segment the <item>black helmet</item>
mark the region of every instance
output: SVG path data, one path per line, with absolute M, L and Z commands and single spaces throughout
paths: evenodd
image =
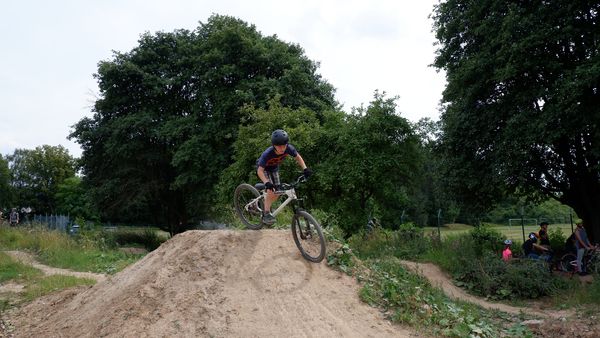
M 289 140 L 289 138 L 288 133 L 281 129 L 278 129 L 272 132 L 271 139 L 272 145 L 283 145 L 288 144 Z

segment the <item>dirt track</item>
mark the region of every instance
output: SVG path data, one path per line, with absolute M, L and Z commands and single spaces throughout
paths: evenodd
M 69 290 L 37 300 L 17 310 L 9 317 L 16 329 L 16 337 L 175 337 L 199 337 L 203 336 L 224 337 L 413 337 L 418 335 L 385 320 L 379 311 L 364 304 L 358 298 L 358 285 L 352 278 L 328 268 L 325 263 L 313 264 L 306 262 L 300 255 L 288 231 L 263 230 L 259 231 L 189 231 L 173 238 L 135 264 L 114 276 L 87 289 Z

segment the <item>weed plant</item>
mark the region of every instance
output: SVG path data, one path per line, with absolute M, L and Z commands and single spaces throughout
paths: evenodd
M 422 331 L 434 336 L 455 337 L 512 337 L 511 333 L 503 329 L 506 323 L 502 322 L 503 318 L 493 320 L 494 316 L 491 312 L 470 304 L 451 300 L 439 289 L 435 288 L 425 279 L 405 269 L 398 258 L 389 256 L 373 259 L 361 260 L 354 256 L 347 246 L 342 246 L 328 257 L 328 263 L 334 267 L 354 276 L 361 282 L 362 286 L 359 292 L 359 298 L 372 306 L 380 308 L 394 321 L 417 327 Z

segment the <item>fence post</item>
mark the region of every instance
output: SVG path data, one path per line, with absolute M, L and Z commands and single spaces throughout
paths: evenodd
M 521 208 L 521 222 L 522 230 L 523 242 L 525 242 L 525 238 L 524 225 L 524 209 L 522 205 Z
M 573 223 L 572 211 L 569 211 L 570 222 L 572 231 L 572 233 L 574 232 Z
M 437 218 L 438 235 L 440 242 L 441 240 L 441 234 L 440 225 L 441 213 L 441 209 L 442 208 L 438 209 Z

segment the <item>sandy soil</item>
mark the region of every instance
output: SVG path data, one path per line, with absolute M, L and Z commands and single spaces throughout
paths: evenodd
M 327 267 L 325 263 L 315 264 L 306 262 L 299 254 L 288 231 L 265 230 L 261 231 L 189 231 L 174 237 L 130 267 L 92 287 L 75 288 L 38 299 L 14 311 L 8 318 L 14 327 L 15 337 L 312 337 L 415 337 L 419 335 L 386 320 L 379 311 L 361 302 L 358 297 L 358 286 L 354 279 Z

